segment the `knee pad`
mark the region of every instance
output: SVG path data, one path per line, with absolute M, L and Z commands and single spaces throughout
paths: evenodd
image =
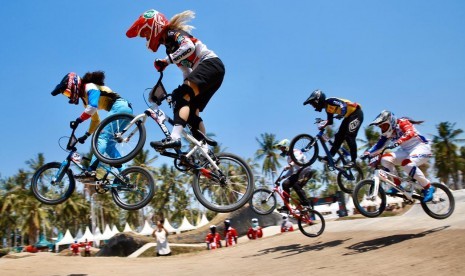
M 179 112 L 178 111 L 180 110 L 178 110 L 174 112 L 174 116 L 173 121 L 174 121 L 174 125 L 180 125 L 184 127 L 186 126 L 187 122 L 179 116 Z
M 189 101 L 185 99 L 184 98 L 185 95 L 189 95 L 191 99 L 195 96 L 194 92 L 192 88 L 186 84 L 183 84 L 174 90 L 172 94 L 172 102 L 175 113 L 184 106 L 185 106 L 189 105 Z

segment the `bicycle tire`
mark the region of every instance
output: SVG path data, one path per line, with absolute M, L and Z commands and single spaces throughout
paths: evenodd
M 347 179 L 341 171 L 340 170 L 337 176 L 337 183 L 340 189 L 345 193 L 352 194 L 355 186 L 358 183 L 363 179 L 363 171 L 356 163 L 352 168 L 346 169 L 346 171 L 350 171 L 349 176 L 355 178 L 353 179 Z
M 123 138 L 121 139 L 115 139 L 116 135 L 122 131 L 135 117 L 135 116 L 131 114 L 122 113 L 112 115 L 106 118 L 99 124 L 92 137 L 91 147 L 93 152 L 97 159 L 105 163 L 113 166 L 122 164 L 130 161 L 138 154 L 145 144 L 146 136 L 146 130 L 144 124 L 140 121 L 135 123 L 126 133 L 127 134 L 134 132 L 135 134 L 131 139 L 127 140 Z M 110 145 L 114 145 L 114 149 L 118 152 L 118 156 L 109 156 L 106 151 Z M 99 140 L 105 141 L 106 145 L 104 146 L 105 152 L 100 152 L 99 147 Z
M 321 213 L 315 210 L 311 209 L 304 214 L 301 214 L 301 216 L 298 220 L 298 227 L 299 229 L 302 233 L 303 234 L 308 237 L 315 237 L 319 236 L 324 232 L 325 226 L 325 220 Z
M 364 216 L 372 218 L 381 215 L 384 211 L 386 207 L 386 193 L 380 185 L 378 189 L 378 193 L 375 199 L 367 199 L 367 201 L 364 201 L 367 195 L 371 194 L 371 192 L 375 184 L 374 181 L 375 180 L 368 179 L 360 181 L 355 187 L 352 196 L 355 208 Z
M 50 205 L 56 205 L 64 202 L 71 196 L 74 191 L 75 187 L 75 180 L 72 172 L 68 167 L 63 174 L 62 179 L 59 183 L 55 183 L 53 179 L 54 177 L 61 168 L 61 163 L 57 162 L 51 162 L 44 165 L 37 170 L 32 177 L 31 182 L 31 189 L 33 194 L 37 200 L 45 204 Z
M 128 210 L 137 210 L 142 208 L 148 204 L 153 198 L 155 191 L 154 179 L 151 173 L 145 168 L 134 166 L 123 170 L 120 174 L 121 177 L 127 179 L 130 183 L 120 183 L 119 179 L 115 177 L 114 183 L 117 186 L 111 188 L 112 196 L 115 203 L 117 205 L 123 209 Z
M 306 134 L 300 134 L 295 137 L 291 140 L 289 147 L 289 154 L 291 158 L 294 163 L 300 166 L 307 166 L 312 164 L 317 160 L 319 150 L 318 145 L 316 140 L 313 136 Z M 302 153 L 304 156 L 306 161 L 302 162 L 303 161 L 298 159 L 299 156 L 295 156 L 295 153 Z
M 254 183 L 252 171 L 249 166 L 242 158 L 230 153 L 221 153 L 216 156 L 215 161 L 218 166 L 225 177 L 223 182 L 218 181 L 210 176 L 205 172 L 211 170 L 211 164 L 206 163 L 204 168 L 197 171 L 193 178 L 193 191 L 197 199 L 202 205 L 210 210 L 221 213 L 230 212 L 237 210 L 249 202 L 254 190 Z
M 425 202 L 420 201 L 422 207 L 426 214 L 433 218 L 438 219 L 444 219 L 449 217 L 454 212 L 455 206 L 455 201 L 454 197 L 449 189 L 445 185 L 438 183 L 430 183 L 436 189 L 433 196 L 433 200 L 425 203 Z
M 268 189 L 264 188 L 257 188 L 253 193 L 249 203 L 250 206 L 254 212 L 260 215 L 267 215 L 273 212 L 275 209 L 277 205 L 277 200 L 275 195 L 274 192 Z

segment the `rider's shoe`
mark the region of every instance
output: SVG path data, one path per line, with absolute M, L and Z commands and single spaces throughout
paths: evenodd
M 289 210 L 287 206 L 285 205 L 282 206 L 278 208 L 277 209 L 278 212 L 283 213 L 287 213 Z
M 151 147 L 158 149 L 163 148 L 161 149 L 168 148 L 174 148 L 179 149 L 181 146 L 181 140 L 179 139 L 173 140 L 175 139 L 167 138 L 169 139 L 164 139 L 160 141 L 154 141 L 150 142 Z
M 435 191 L 435 188 L 433 186 L 429 186 L 431 187 L 422 190 L 423 197 L 422 202 L 428 202 L 432 200 L 433 199 L 433 195 Z
M 328 157 L 326 156 L 318 156 L 318 160 L 321 162 L 323 162 L 327 163 L 328 161 Z
M 398 190 L 393 187 L 391 187 L 387 192 L 386 190 L 386 194 L 389 195 L 396 195 L 398 192 Z
M 97 180 L 96 177 L 96 172 L 94 171 L 82 171 L 84 172 L 74 175 L 74 177 L 75 179 L 81 182 L 93 182 Z

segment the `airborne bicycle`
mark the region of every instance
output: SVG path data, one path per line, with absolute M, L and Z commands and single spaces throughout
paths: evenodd
M 182 135 L 190 144 L 189 149 L 185 151 L 181 149 L 156 149 L 159 154 L 174 159 L 174 166 L 180 171 L 193 173 L 193 191 L 196 197 L 203 206 L 215 212 L 230 212 L 238 209 L 248 202 L 254 190 L 254 184 L 252 171 L 248 165 L 242 158 L 230 153 L 220 153 L 216 154 L 212 151 L 203 149 L 203 145 L 216 146 L 217 142 L 200 132 L 203 138 L 200 142 L 184 128 Z M 163 72 L 160 72 L 160 77 L 149 93 L 149 100 L 152 104 L 149 108 L 139 115 L 121 114 L 116 114 L 108 117 L 102 121 L 94 133 L 92 139 L 92 148 L 94 153 L 99 160 L 112 165 L 122 164 L 133 159 L 144 146 L 146 138 L 145 122 L 150 116 L 159 126 L 167 139 L 171 136 L 164 122 L 174 123 L 159 107 L 165 99 L 169 104 L 172 96 L 167 93 L 162 82 Z M 112 157 L 98 150 L 98 140 L 100 136 L 109 137 L 115 144 L 121 156 Z
M 66 149 L 62 147 L 68 154 L 65 160 L 61 162 L 52 162 L 45 164 L 36 171 L 32 177 L 31 182 L 31 188 L 36 199 L 45 204 L 50 205 L 54 205 L 62 203 L 70 197 L 76 188 L 76 179 L 86 184 L 94 186 L 97 193 L 102 194 L 111 191 L 112 197 L 116 205 L 126 210 L 136 210 L 145 206 L 150 202 L 154 195 L 154 180 L 151 173 L 147 170 L 141 167 L 135 166 L 127 168 L 120 172 L 115 168 L 101 164 L 98 166 L 104 170 L 104 175 L 101 177 L 86 178 L 74 173 L 70 166 L 73 166 L 80 173 L 85 172 L 86 168 L 80 164 L 82 158 L 77 152 L 76 145 L 78 141 L 75 135 L 75 129 L 73 129 L 67 144 Z
M 325 128 L 322 128 L 315 137 L 308 134 L 301 134 L 294 137 L 290 143 L 290 150 L 289 150 L 291 159 L 297 164 L 301 166 L 308 166 L 314 163 L 319 157 L 319 148 L 318 143 L 319 141 L 326 155 L 326 167 L 331 171 L 337 171 L 337 183 L 339 187 L 343 192 L 351 194 L 356 183 L 363 179 L 363 171 L 356 163 L 351 167 L 346 167 L 344 166 L 350 162 L 346 159 L 350 157 L 349 151 L 341 147 L 337 153 L 337 159 L 334 161 L 325 142 L 327 142 L 332 146 L 332 142 L 325 134 Z M 326 121 L 320 118 L 316 118 L 315 124 L 320 125 Z M 303 154 L 304 159 L 299 159 L 299 154 Z
M 299 201 L 291 197 L 280 187 L 279 180 L 284 171 L 284 169 L 274 184 L 274 188 L 270 190 L 267 188 L 259 188 L 255 190 L 250 201 L 250 205 L 253 211 L 261 215 L 266 215 L 271 213 L 277 208 L 277 196 L 279 196 L 283 201 L 290 215 L 297 220 L 299 229 L 305 236 L 312 237 L 316 237 L 322 234 L 325 228 L 325 221 L 323 216 L 318 211 L 311 209 L 302 206 Z M 290 202 L 284 198 L 290 198 Z
M 455 200 L 450 190 L 445 185 L 438 183 L 431 183 L 435 190 L 432 200 L 426 203 L 422 201 L 423 197 L 421 191 L 422 187 L 410 176 L 406 178 L 402 178 L 389 172 L 385 171 L 381 165 L 381 158 L 384 152 L 388 147 L 382 150 L 380 154 L 373 156 L 363 156 L 362 159 L 369 158 L 369 166 L 374 168 L 373 178 L 360 181 L 355 187 L 352 195 L 355 208 L 363 215 L 367 217 L 376 217 L 382 214 L 386 207 L 386 194 L 385 189 L 394 188 L 397 192 L 391 196 L 403 198 L 406 204 L 414 204 L 416 200 L 419 200 L 422 207 L 426 214 L 436 219 L 444 219 L 448 217 L 453 213 L 455 206 Z M 401 181 L 401 185 L 396 185 L 394 181 L 395 177 Z

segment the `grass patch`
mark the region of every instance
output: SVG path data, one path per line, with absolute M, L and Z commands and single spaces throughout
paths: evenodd
M 206 249 L 206 247 L 192 247 L 176 246 L 170 246 L 171 252 L 172 255 L 177 255 L 189 253 L 194 253 L 207 250 Z M 148 249 L 140 255 L 138 256 L 141 257 L 157 257 L 156 246 L 155 246 Z

